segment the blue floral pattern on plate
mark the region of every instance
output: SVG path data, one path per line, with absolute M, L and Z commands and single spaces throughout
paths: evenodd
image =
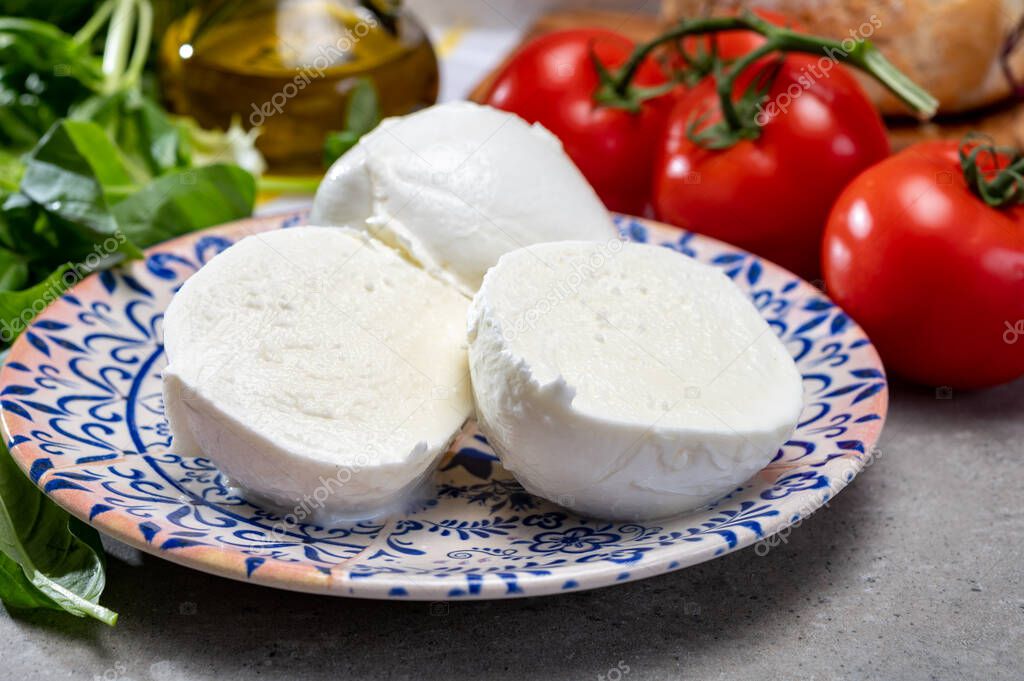
M 887 401 L 885 373 L 869 341 L 847 315 L 813 287 L 772 264 L 714 240 L 632 218 L 617 219 L 623 236 L 634 241 L 658 243 L 722 269 L 749 297 L 792 354 L 805 379 L 805 408 L 798 428 L 763 471 L 706 509 L 652 523 L 618 523 L 583 517 L 526 493 L 498 462 L 484 437 L 468 426 L 435 474 L 433 493 L 389 520 L 325 528 L 285 520 L 239 497 L 210 461 L 176 455 L 163 412 L 159 375 L 164 365 L 161 322 L 164 308 L 185 279 L 215 255 L 248 234 L 300 224 L 302 215 L 243 221 L 157 246 L 143 262 L 88 278 L 41 314 L 16 344 L 0 376 L 0 412 L 9 448 L 28 476 L 62 506 L 112 536 L 167 559 L 226 576 L 289 589 L 364 597 L 421 599 L 514 597 L 599 587 L 685 567 L 754 543 L 809 515 L 848 483 L 867 464 L 884 420 Z

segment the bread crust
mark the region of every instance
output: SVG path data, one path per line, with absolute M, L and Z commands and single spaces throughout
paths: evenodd
M 667 21 L 736 9 L 742 7 L 763 7 L 792 17 L 810 32 L 842 40 L 851 36 L 869 38 L 895 65 L 939 100 L 941 113 L 953 113 L 967 111 L 1005 99 L 1012 93 L 1012 85 L 1004 75 L 1000 61 L 1000 51 L 1024 14 L 1024 0 L 758 0 L 754 3 L 735 0 L 663 0 L 663 17 Z M 861 82 L 882 113 L 889 115 L 907 114 L 906 108 L 873 80 L 858 73 Z M 1011 54 L 1009 63 L 1013 73 L 1024 76 L 1024 49 L 1023 45 Z

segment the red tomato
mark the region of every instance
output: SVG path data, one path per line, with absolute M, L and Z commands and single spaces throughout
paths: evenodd
M 599 77 L 591 59 L 591 49 L 609 71 L 623 65 L 635 45 L 622 35 L 604 29 L 575 29 L 551 33 L 535 39 L 522 48 L 499 73 L 486 100 L 488 104 L 517 114 L 529 122 L 540 122 L 561 140 L 567 152 L 610 210 L 641 215 L 649 204 L 651 173 L 654 157 L 672 101 L 670 94 L 645 101 L 639 113 L 597 104 L 593 97 L 599 85 Z M 638 72 L 633 84 L 642 87 L 660 86 L 668 80 L 653 60 L 647 60 Z
M 837 65 L 820 78 L 819 58 L 802 54 L 786 55 L 770 89 L 758 138 L 741 141 L 726 149 L 714 150 L 702 147 L 687 137 L 687 128 L 702 115 L 707 117 L 696 129 L 703 130 L 722 119 L 714 78 L 707 78 L 679 100 L 670 117 L 667 131 L 655 169 L 654 202 L 657 216 L 666 222 L 718 238 L 759 254 L 809 279 L 816 278 L 819 267 L 820 239 L 829 211 L 841 191 L 858 173 L 889 155 L 889 145 L 881 119 L 853 77 Z M 740 97 L 758 71 L 757 64 L 740 74 L 735 85 L 734 101 Z
M 823 245 L 823 267 L 829 294 L 865 328 L 889 369 L 920 383 L 961 388 L 979 388 L 1006 382 L 1024 374 L 1024 207 L 1017 205 L 1002 209 L 990 208 L 969 190 L 961 172 L 955 142 L 924 142 L 911 147 L 868 170 L 851 183 L 837 201 L 828 222 Z

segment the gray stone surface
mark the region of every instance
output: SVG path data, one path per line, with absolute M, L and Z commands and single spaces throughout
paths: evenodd
M 0 609 L 0 678 L 143 680 L 280 678 L 285 679 L 599 679 L 633 681 L 653 679 L 844 679 L 1023 679 L 1024 665 L 1024 380 L 1002 388 L 937 400 L 934 391 L 897 384 L 878 462 L 764 557 L 750 548 L 687 570 L 602 590 L 526 600 L 440 604 L 361 601 L 293 594 L 212 577 L 113 545 L 105 603 L 122 614 L 117 628 L 45 612 L 13 616 Z

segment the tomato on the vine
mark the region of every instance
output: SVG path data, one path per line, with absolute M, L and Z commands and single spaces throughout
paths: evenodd
M 594 58 L 609 72 L 621 67 L 633 52 L 636 44 L 620 34 L 602 29 L 574 29 L 551 33 L 533 40 L 516 53 L 499 73 L 486 99 L 488 104 L 517 114 L 530 123 L 539 122 L 561 140 L 565 149 L 609 209 L 630 214 L 643 214 L 649 202 L 651 174 L 654 158 L 673 99 L 668 92 L 635 102 L 634 110 L 600 103 L 594 98 L 602 84 Z M 630 84 L 642 88 L 664 87 L 668 79 L 652 59 L 645 59 Z
M 742 135 L 725 149 L 699 136 L 724 120 L 716 79 L 709 77 L 679 100 L 671 115 L 655 170 L 653 197 L 658 219 L 727 241 L 765 257 L 805 277 L 816 279 L 819 265 L 820 238 L 830 210 L 837 196 L 856 175 L 888 155 L 889 145 L 881 118 L 854 78 L 842 68 L 836 66 L 823 78 L 807 77 L 811 69 L 818 66 L 819 58 L 802 54 L 788 54 L 779 62 L 763 62 L 741 72 L 734 85 L 733 100 L 740 100 L 765 69 L 778 68 L 756 115 L 748 111 L 758 124 L 752 140 Z
M 921 383 L 959 388 L 980 388 L 1008 381 L 1024 374 L 1024 208 L 1017 198 L 1005 207 L 990 207 L 966 180 L 955 142 L 924 142 L 911 147 L 878 164 L 855 179 L 840 196 L 829 218 L 823 245 L 823 267 L 829 295 L 865 328 L 890 370 Z M 1011 161 L 1007 157 L 984 153 L 978 157 L 983 181 Z

